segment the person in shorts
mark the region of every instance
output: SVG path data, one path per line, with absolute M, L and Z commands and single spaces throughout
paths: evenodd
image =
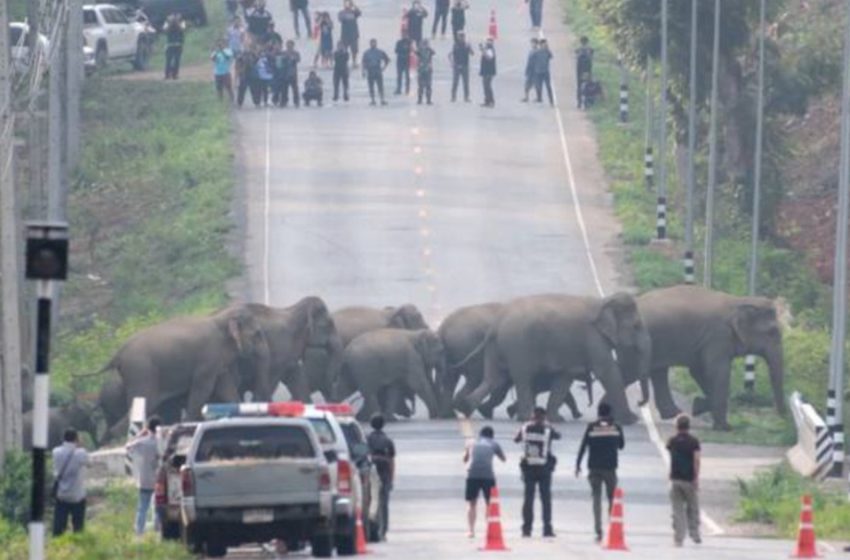
M 504 453 L 499 444 L 494 441 L 494 431 L 492 427 L 486 426 L 481 429 L 478 439 L 466 447 L 463 458 L 464 463 L 469 463 L 467 474 L 465 493 L 465 499 L 469 505 L 467 514 L 469 530 L 467 536 L 473 539 L 477 512 L 477 503 L 479 495 L 483 495 L 486 504 L 489 504 L 491 490 L 496 485 L 493 463 L 494 457 L 498 457 L 502 462 L 506 461 Z

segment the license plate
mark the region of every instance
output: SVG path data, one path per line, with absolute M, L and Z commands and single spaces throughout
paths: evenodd
M 272 522 L 274 519 L 273 510 L 269 509 L 252 509 L 250 510 L 244 510 L 242 515 L 244 524 L 251 524 Z

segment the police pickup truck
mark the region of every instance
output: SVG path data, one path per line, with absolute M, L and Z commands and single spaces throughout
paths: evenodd
M 331 476 L 322 446 L 309 420 L 299 417 L 264 417 L 227 418 L 199 424 L 181 471 L 182 495 L 181 507 L 183 540 L 191 551 L 214 557 L 225 556 L 227 547 L 250 543 L 262 543 L 277 539 L 296 549 L 303 542 L 310 541 L 313 557 L 330 557 L 333 552 L 334 542 Z

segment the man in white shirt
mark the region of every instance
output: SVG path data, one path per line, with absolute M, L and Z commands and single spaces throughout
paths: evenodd
M 126 451 L 133 461 L 137 487 L 139 491 L 139 499 L 135 523 L 135 531 L 137 535 L 142 535 L 145 530 L 145 523 L 153 495 L 155 486 L 157 469 L 159 465 L 159 452 L 156 431 L 161 422 L 159 418 L 153 417 L 148 421 L 147 429 L 141 432 L 138 437 L 126 444 Z
M 56 503 L 53 524 L 53 536 L 59 536 L 65 532 L 70 516 L 73 532 L 80 532 L 84 529 L 86 505 L 85 470 L 88 462 L 88 456 L 86 450 L 79 446 L 79 438 L 76 430 L 70 428 L 65 431 L 62 444 L 53 449 L 53 472 L 56 490 L 55 497 Z

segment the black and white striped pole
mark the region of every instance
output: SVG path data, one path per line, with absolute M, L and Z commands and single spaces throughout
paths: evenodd
M 668 84 L 668 0 L 661 0 L 661 72 L 660 93 L 661 97 L 659 114 L 660 126 L 658 142 L 659 148 L 658 152 L 659 158 L 659 178 L 657 192 L 657 218 L 656 225 L 657 241 L 666 241 L 667 237 L 667 167 L 666 163 L 667 157 L 667 144 L 668 94 L 667 90 Z
M 652 60 L 647 57 L 646 74 L 645 115 L 645 132 L 644 175 L 646 188 L 651 191 L 654 187 L 654 164 L 653 147 L 656 129 L 655 125 L 653 101 L 653 94 L 651 85 L 652 79 Z
M 54 282 L 67 279 L 68 228 L 66 223 L 52 222 L 32 222 L 27 224 L 26 255 L 26 278 L 37 282 L 37 315 L 35 363 L 32 447 L 32 473 L 31 506 L 29 529 L 29 560 L 43 560 L 45 556 L 45 528 L 44 519 L 46 494 L 45 481 L 48 437 L 49 375 L 49 356 Z
M 694 168 L 696 128 L 696 80 L 698 21 L 698 9 L 697 0 L 691 0 L 691 24 L 689 74 L 688 138 L 685 225 L 685 251 L 683 260 L 684 280 L 686 284 L 695 284 L 694 241 L 694 205 L 695 173 Z
M 835 390 L 831 388 L 828 390 L 827 403 L 826 424 L 832 436 L 832 464 L 829 472 L 829 476 L 834 477 L 842 477 L 844 458 L 844 437 L 843 422 L 837 414 L 837 399 Z
M 629 122 L 629 101 L 628 78 L 626 67 L 621 56 L 617 58 L 620 70 L 619 113 L 620 122 L 624 124 Z
M 657 200 L 657 208 L 656 231 L 658 240 L 663 240 L 667 238 L 667 201 L 665 196 L 659 196 Z

